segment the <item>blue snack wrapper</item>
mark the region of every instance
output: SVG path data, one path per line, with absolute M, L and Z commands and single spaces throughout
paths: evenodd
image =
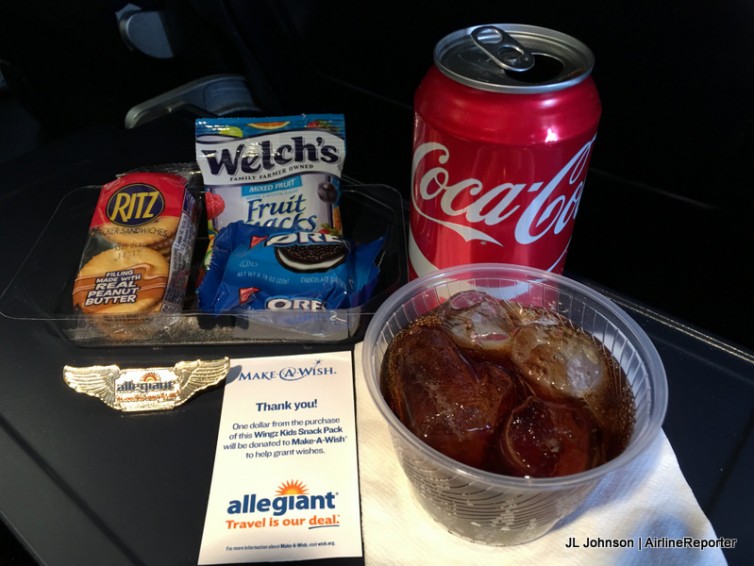
M 370 297 L 379 275 L 378 259 L 384 243 L 382 237 L 365 245 L 354 245 L 340 237 L 329 233 L 288 230 L 235 222 L 220 231 L 214 242 L 211 264 L 198 289 L 198 302 L 200 310 L 216 315 L 253 309 L 311 311 L 351 308 L 360 305 Z

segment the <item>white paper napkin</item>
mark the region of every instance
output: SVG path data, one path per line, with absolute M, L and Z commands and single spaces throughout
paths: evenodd
M 681 539 L 687 536 L 693 545 L 718 539 L 681 472 L 673 450 L 664 434 L 659 437 L 650 450 L 625 469 L 606 476 L 580 509 L 544 537 L 522 545 L 507 547 L 493 547 L 472 543 L 449 533 L 421 508 L 395 455 L 386 424 L 369 395 L 361 362 L 362 344 L 357 344 L 355 351 L 355 369 L 360 477 L 365 555 L 367 565 L 438 565 L 547 564 L 622 564 L 717 565 L 726 563 L 721 548 L 646 548 L 645 539 Z M 633 548 L 566 547 L 572 539 L 582 545 L 590 540 L 605 539 L 634 542 Z

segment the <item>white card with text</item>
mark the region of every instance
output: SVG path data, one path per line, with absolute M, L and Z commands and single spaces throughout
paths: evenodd
M 358 473 L 352 353 L 348 351 L 280 357 L 234 359 L 225 386 L 215 461 L 198 564 L 305 560 L 363 556 Z

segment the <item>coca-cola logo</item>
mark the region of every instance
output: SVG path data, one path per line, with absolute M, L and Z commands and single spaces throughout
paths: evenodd
M 413 208 L 415 213 L 460 235 L 465 241 L 480 240 L 503 246 L 492 234 L 490 228 L 507 221 L 516 221 L 514 233 L 517 242 L 524 245 L 533 243 L 550 233 L 559 234 L 572 222 L 576 215 L 583 190 L 588 161 L 595 138 L 594 137 L 579 149 L 549 181 L 523 182 L 504 182 L 488 189 L 481 180 L 474 178 L 454 180 L 449 171 L 451 156 L 449 149 L 441 143 L 429 142 L 419 145 L 414 152 L 412 167 L 412 185 L 414 189 Z M 416 179 L 422 160 L 435 158 L 436 166 L 431 165 Z M 436 211 L 435 215 L 430 214 L 430 210 Z

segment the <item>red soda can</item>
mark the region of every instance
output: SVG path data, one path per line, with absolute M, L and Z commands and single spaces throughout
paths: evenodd
M 410 278 L 439 269 L 467 263 L 510 263 L 535 267 L 557 273 L 562 273 L 602 109 L 591 72 L 595 58 L 587 46 L 566 34 L 539 27 L 516 24 L 496 24 L 463 29 L 446 36 L 436 45 L 433 65 L 416 91 L 409 248 Z

